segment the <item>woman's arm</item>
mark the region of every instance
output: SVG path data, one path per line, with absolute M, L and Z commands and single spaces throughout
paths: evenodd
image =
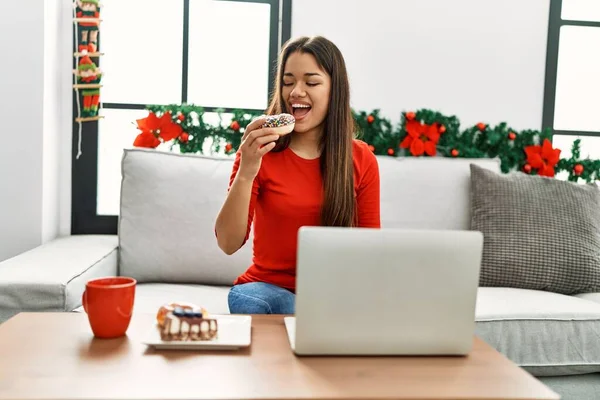
M 379 169 L 377 159 L 373 153 L 367 148 L 362 161 L 361 170 L 361 177 L 359 186 L 357 189 L 357 213 L 358 227 L 381 228 L 380 213 L 380 182 Z
M 254 205 L 259 192 L 259 187 L 257 179 L 252 180 L 244 177 L 237 174 L 240 163 L 240 153 L 237 152 L 230 181 L 229 191 L 226 199 L 217 217 L 215 229 L 218 245 L 226 254 L 230 255 L 236 252 L 248 239 L 253 219 L 254 211 Z
M 230 181 L 229 193 L 217 217 L 215 231 L 219 247 L 228 255 L 235 253 L 248 240 L 254 214 L 254 207 L 259 191 L 258 176 L 263 156 L 275 147 L 275 142 L 279 137 L 272 128 L 261 128 L 264 122 L 264 118 L 259 118 L 250 123 L 245 130 L 240 147 L 236 154 Z

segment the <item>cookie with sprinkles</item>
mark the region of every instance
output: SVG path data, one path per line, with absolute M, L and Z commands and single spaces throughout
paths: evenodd
M 295 124 L 295 119 L 292 115 L 285 113 L 280 114 L 267 116 L 265 122 L 262 127 L 265 128 L 272 128 L 275 134 L 282 135 L 288 134 L 293 131 Z

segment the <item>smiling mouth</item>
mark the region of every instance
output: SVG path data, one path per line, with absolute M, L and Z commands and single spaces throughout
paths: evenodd
M 311 108 L 311 106 L 302 104 L 303 105 L 297 104 L 292 104 L 291 109 L 292 109 L 292 113 L 294 117 L 296 120 L 300 120 L 304 118 L 310 112 Z

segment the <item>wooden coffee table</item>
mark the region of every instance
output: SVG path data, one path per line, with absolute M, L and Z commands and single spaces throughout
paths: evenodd
M 23 313 L 0 325 L 0 399 L 66 399 L 329 399 L 559 399 L 556 394 L 479 339 L 475 339 L 473 352 L 467 357 L 296 357 L 290 350 L 282 316 L 254 316 L 252 326 L 252 344 L 250 348 L 233 352 L 156 351 L 148 348 L 140 342 L 154 323 L 154 315 L 134 315 L 127 337 L 107 340 L 93 339 L 85 313 Z

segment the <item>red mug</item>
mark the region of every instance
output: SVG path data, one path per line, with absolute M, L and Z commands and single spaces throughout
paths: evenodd
M 124 336 L 129 326 L 133 310 L 136 283 L 135 279 L 127 277 L 106 277 L 88 281 L 82 297 L 82 303 L 93 332 L 96 337 L 103 338 L 113 338 Z

